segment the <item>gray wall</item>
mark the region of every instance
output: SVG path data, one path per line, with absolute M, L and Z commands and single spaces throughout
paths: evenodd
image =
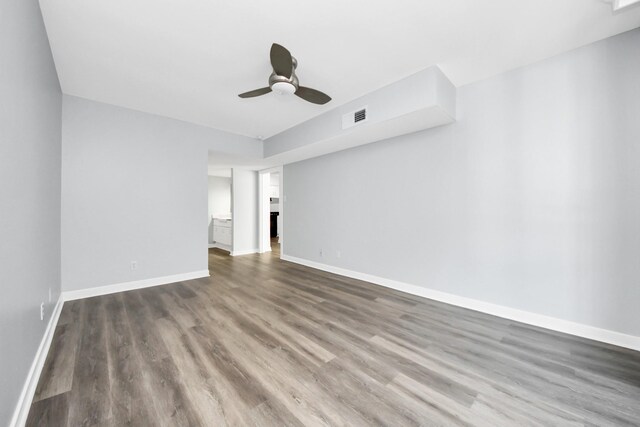
M 222 149 L 244 155 L 259 155 L 262 149 L 259 141 L 188 123 L 65 95 L 63 99 L 62 214 L 62 290 L 76 290 L 204 270 L 208 269 L 207 172 L 208 151 Z M 137 261 L 137 270 L 131 270 L 131 261 Z
M 208 201 L 209 243 L 213 243 L 213 224 L 212 215 L 227 214 L 231 214 L 231 178 L 212 176 L 208 176 Z
M 0 275 L 2 293 L 0 305 L 0 425 L 7 425 L 11 417 L 60 292 L 60 227 L 61 93 L 37 0 L 4 1 L 0 7 Z M 40 302 L 45 302 L 45 320 L 40 321 Z M 53 294 L 49 303 L 49 288 Z
M 458 89 L 458 123 L 285 166 L 285 254 L 445 292 L 634 335 L 640 335 L 640 119 L 640 30 L 635 30 L 562 55 Z
M 252 252 L 257 251 L 258 247 L 258 174 L 256 171 L 236 169 L 232 169 L 232 201 L 233 223 L 233 252 Z

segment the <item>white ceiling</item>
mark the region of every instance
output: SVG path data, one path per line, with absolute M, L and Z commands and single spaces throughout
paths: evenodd
M 253 137 L 269 137 L 321 113 L 437 63 L 458 87 L 589 43 L 640 26 L 640 8 L 634 7 L 615 15 L 605 0 L 405 0 L 383 1 L 361 0 L 307 0 L 303 1 L 217 0 L 40 0 L 63 92 L 68 94 L 179 119 Z M 294 97 L 285 97 L 272 94 L 252 99 L 239 99 L 238 93 L 265 86 L 270 72 L 268 53 L 272 41 L 286 46 L 299 61 L 298 74 L 301 84 L 324 91 L 334 98 L 325 107 L 311 104 Z

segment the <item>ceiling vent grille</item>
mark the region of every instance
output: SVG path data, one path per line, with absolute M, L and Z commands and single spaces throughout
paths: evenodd
M 368 110 L 367 112 L 368 107 L 364 106 L 356 110 L 343 115 L 342 118 L 342 128 L 344 129 L 357 125 L 355 124 L 360 124 L 364 123 L 368 121 Z
M 362 109 L 357 111 L 354 113 L 354 122 L 356 123 L 362 121 L 366 119 L 366 109 Z

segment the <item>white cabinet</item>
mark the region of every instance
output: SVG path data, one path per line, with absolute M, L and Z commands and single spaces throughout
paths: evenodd
M 232 242 L 232 221 L 229 219 L 213 219 L 213 238 L 214 242 L 220 244 L 224 245 L 231 246 Z
M 231 236 L 231 228 L 221 227 L 214 227 L 214 239 L 216 243 L 222 244 L 230 246 L 232 237 Z

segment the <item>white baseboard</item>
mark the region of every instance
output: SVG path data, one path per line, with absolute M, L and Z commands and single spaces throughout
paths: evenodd
M 239 256 L 243 255 L 254 254 L 259 252 L 259 249 L 256 248 L 256 249 L 240 251 L 231 251 L 230 254 L 232 256 Z
M 161 285 L 211 276 L 208 270 L 202 270 L 193 272 L 173 275 L 128 282 L 110 285 L 71 291 L 64 291 L 62 295 L 65 302 L 68 301 L 92 297 L 109 294 L 132 290 Z
M 55 331 L 63 305 L 63 299 L 61 295 L 56 304 L 31 366 L 17 404 L 12 418 L 9 424 L 12 427 L 21 427 L 25 425 L 37 386 Z
M 459 296 L 418 286 L 376 276 L 316 262 L 283 254 L 280 259 L 313 268 L 348 277 L 369 282 L 418 296 L 438 301 L 512 320 L 560 332 L 640 351 L 640 337 L 595 327 L 566 320 L 490 303 L 474 299 Z
M 217 248 L 231 252 L 231 246 L 226 245 L 218 243 L 211 243 L 207 246 L 210 248 Z

